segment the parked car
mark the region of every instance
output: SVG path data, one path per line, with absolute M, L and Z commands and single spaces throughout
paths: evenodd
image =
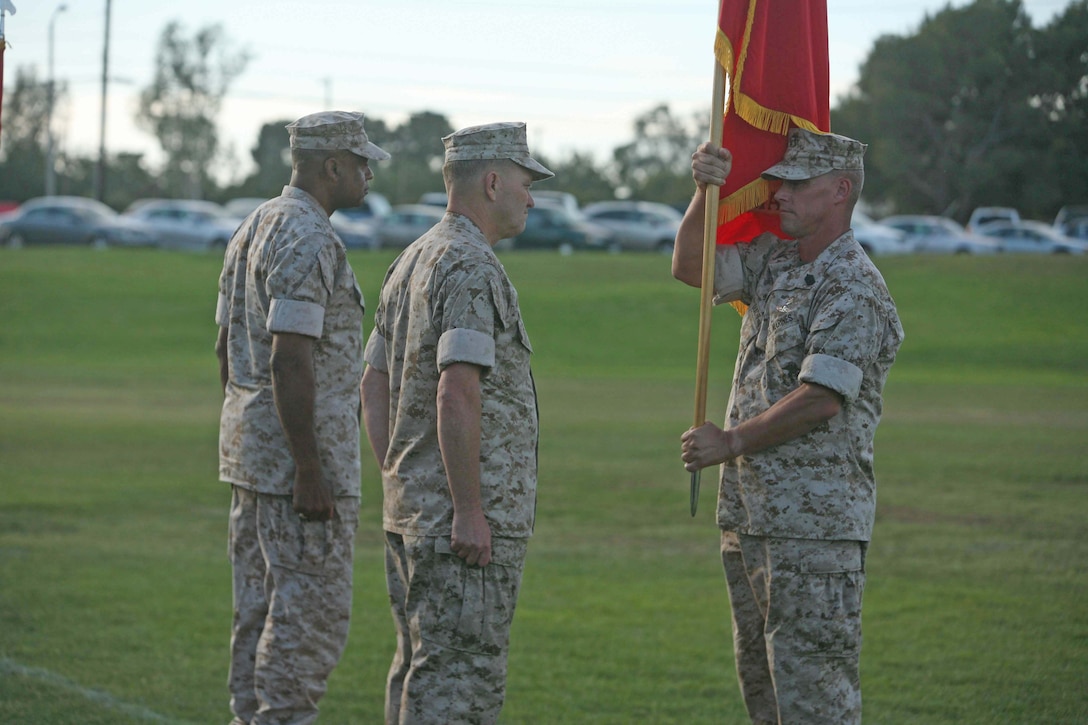
M 1074 239 L 1058 232 L 1052 226 L 1036 221 L 1007 222 L 999 221 L 983 225 L 979 230 L 980 234 L 997 240 L 1002 252 L 1056 254 L 1084 254 L 1088 249 L 1088 241 Z
M 144 200 L 127 210 L 124 216 L 139 220 L 153 230 L 158 246 L 167 249 L 202 251 L 210 249 L 224 249 L 234 232 L 242 221 L 241 217 L 230 215 L 223 206 L 209 201 L 190 200 L 154 199 Z
M 579 204 L 577 198 L 572 194 L 567 192 L 548 190 L 534 190 L 530 191 L 536 204 L 543 205 L 553 205 L 562 207 L 573 213 L 579 213 Z
M 1088 240 L 1088 218 L 1084 218 L 1064 224 L 1063 227 L 1067 236 L 1073 238 L 1083 240 Z
M 384 247 L 405 248 L 441 220 L 445 212 L 444 207 L 421 204 L 395 205 L 388 214 L 372 222 L 374 235 L 377 241 L 376 247 Z
M 268 199 L 257 197 L 240 197 L 228 201 L 223 204 L 224 208 L 229 215 L 243 219 L 247 217 L 258 207 Z
M 392 206 L 385 196 L 376 192 L 368 192 L 362 204 L 358 206 L 339 209 L 337 213 L 354 221 L 365 221 L 384 216 L 392 211 Z
M 533 206 L 528 211 L 525 228 L 523 232 L 510 240 L 504 240 L 497 246 L 501 249 L 555 249 L 563 253 L 569 253 L 575 250 L 586 249 L 604 249 L 614 242 L 614 235 L 604 227 L 590 222 L 561 206 L 545 205 Z
M 377 249 L 377 240 L 374 234 L 374 226 L 372 220 L 388 213 L 391 207 L 388 201 L 383 195 L 372 192 L 366 195 L 363 205 L 338 210 L 331 215 L 330 222 L 348 249 Z M 230 213 L 244 219 L 267 199 L 255 197 L 240 197 L 226 202 L 223 207 Z
M 994 240 L 968 232 L 956 222 L 946 217 L 923 215 L 896 215 L 880 220 L 883 224 L 905 232 L 909 241 L 917 252 L 952 254 L 985 254 L 999 252 L 999 246 Z
M 971 214 L 966 227 L 967 231 L 977 232 L 982 225 L 998 221 L 1015 222 L 1021 221 L 1021 217 L 1016 209 L 1008 207 L 977 207 Z
M 1088 205 L 1063 206 L 1054 217 L 1053 229 L 1065 235 L 1084 239 L 1088 239 Z
M 51 196 L 29 200 L 0 220 L 0 244 L 14 248 L 20 248 L 26 245 L 51 244 L 89 245 L 98 248 L 113 246 L 152 246 L 155 241 L 153 231 L 141 221 L 122 216 L 109 207 L 95 200 L 81 197 Z
M 612 231 L 615 237 L 610 246 L 614 251 L 622 249 L 659 251 L 665 253 L 671 253 L 678 227 L 683 215 L 673 207 L 661 203 L 641 201 L 612 201 L 589 204 L 582 211 L 587 220 L 600 225 Z
M 880 255 L 903 254 L 914 251 L 914 245 L 906 233 L 900 230 L 875 221 L 863 212 L 855 209 L 852 219 L 852 228 L 854 236 L 869 256 Z
M 446 192 L 424 192 L 421 196 L 417 204 L 440 207 L 444 209 L 447 205 L 448 201 L 448 197 Z
M 359 218 L 348 215 L 342 209 L 334 212 L 330 217 L 330 222 L 347 249 L 377 249 L 379 245 L 375 232 L 375 218 Z

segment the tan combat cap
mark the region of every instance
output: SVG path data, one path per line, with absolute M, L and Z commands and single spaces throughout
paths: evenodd
M 553 177 L 553 173 L 530 156 L 527 144 L 526 124 L 522 122 L 502 122 L 464 128 L 443 138 L 445 149 L 445 162 L 470 160 L 509 159 L 528 170 L 536 181 Z
M 799 128 L 794 128 L 789 131 L 787 149 L 782 160 L 761 174 L 764 179 L 801 180 L 810 179 L 834 171 L 863 170 L 863 157 L 867 145 L 842 135 L 817 133 Z
M 290 137 L 290 145 L 291 149 L 316 150 L 346 150 L 364 158 L 376 160 L 387 160 L 391 158 L 388 153 L 370 141 L 364 129 L 364 114 L 356 112 L 329 111 L 307 115 L 286 126 Z

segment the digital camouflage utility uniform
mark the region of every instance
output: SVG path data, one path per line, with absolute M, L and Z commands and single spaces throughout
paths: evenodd
M 383 472 L 387 579 L 399 644 L 389 673 L 386 706 L 386 723 L 495 723 L 504 701 L 509 634 L 535 511 L 538 423 L 535 391 L 530 369 L 530 343 L 521 318 L 516 291 L 483 234 L 468 218 L 448 212 L 440 223 L 404 251 L 386 275 L 365 362 L 390 376 L 390 443 Z M 453 506 L 438 440 L 436 396 L 440 371 L 454 362 L 481 366 L 481 503 L 492 532 L 492 561 L 485 568 L 470 566 L 450 550 Z
M 312 723 L 317 717 L 317 704 L 346 643 L 352 599 L 352 543 L 357 524 L 360 489 L 359 433 L 363 298 L 342 246 L 319 202 L 302 190 L 286 186 L 281 196 L 262 205 L 235 234 L 227 248 L 216 315 L 217 324 L 227 328 L 229 374 L 220 432 L 220 478 L 234 487 L 230 523 L 230 552 L 234 581 L 234 612 L 230 685 L 235 723 Z M 329 522 L 303 522 L 291 508 L 295 466 L 273 399 L 270 359 L 274 333 L 295 333 L 312 337 L 316 396 L 314 416 L 324 482 L 335 494 L 337 515 Z
M 858 675 L 865 550 L 871 534 L 875 510 L 873 439 L 882 408 L 882 389 L 904 334 L 896 310 L 882 277 L 849 231 L 808 264 L 800 260 L 797 245 L 765 233 L 751 243 L 723 247 L 718 253 L 715 275 L 716 302 L 740 300 L 747 304 L 725 427 L 730 428 L 763 412 L 804 382 L 831 388 L 843 397 L 842 412 L 811 432 L 756 454 L 739 457 L 722 465 L 718 512 L 723 560 L 733 610 L 735 651 L 741 687 L 753 722 L 812 723 L 854 723 L 860 721 L 860 683 Z

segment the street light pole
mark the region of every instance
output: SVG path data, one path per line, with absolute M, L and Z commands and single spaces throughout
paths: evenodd
M 108 89 L 108 69 L 110 42 L 110 30 L 111 0 L 106 0 L 105 7 L 105 34 L 104 38 L 101 89 L 101 106 L 99 144 L 99 152 L 94 181 L 94 198 L 103 202 L 105 195 L 107 158 L 106 153 L 106 132 Z
M 55 154 L 55 137 L 53 127 L 53 118 L 55 99 L 54 49 L 54 37 L 56 16 L 67 9 L 67 5 L 62 3 L 56 7 L 50 18 L 48 33 L 48 70 L 49 74 L 47 104 L 47 147 L 45 177 L 45 196 L 52 196 L 56 194 Z

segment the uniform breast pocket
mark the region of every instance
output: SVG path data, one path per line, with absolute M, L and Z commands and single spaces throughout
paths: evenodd
M 766 355 L 768 359 L 778 358 L 799 347 L 803 346 L 807 337 L 807 330 L 804 328 L 800 313 L 787 304 L 777 306 L 772 310 L 767 322 Z

